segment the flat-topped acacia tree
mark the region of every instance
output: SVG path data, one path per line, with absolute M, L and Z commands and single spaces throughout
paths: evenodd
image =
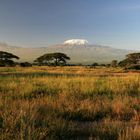
M 119 65 L 121 66 L 125 66 L 136 65 L 140 65 L 140 53 L 131 53 L 127 55 L 126 54 L 126 58 L 124 60 L 120 61 Z
M 56 53 L 48 53 L 41 56 L 37 58 L 34 62 L 35 62 L 40 65 L 48 65 L 52 64 L 56 66 L 61 65 L 65 65 L 68 59 L 69 60 L 70 60 L 70 56 L 69 58 L 66 54 L 62 53 L 58 53 L 60 52 Z
M 15 65 L 15 61 L 14 63 L 13 59 L 19 59 L 19 57 L 11 53 L 3 51 L 0 51 L 0 66 L 14 66 Z
M 119 65 L 126 68 L 127 69 L 140 69 L 140 53 L 132 53 L 125 56 L 127 57 L 123 60 L 119 62 Z
M 140 53 L 133 53 L 126 55 L 126 60 L 127 58 L 130 62 L 131 60 L 131 63 L 136 64 L 140 64 Z

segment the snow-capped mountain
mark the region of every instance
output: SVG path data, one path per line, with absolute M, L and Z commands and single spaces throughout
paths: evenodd
M 5 51 L 10 52 L 20 57 L 20 61 L 27 61 L 32 62 L 38 57 L 46 53 L 60 52 L 65 53 L 71 58 L 70 63 L 76 63 L 87 64 L 91 64 L 95 62 L 102 63 L 110 63 L 112 60 L 117 59 L 115 60 L 120 60 L 124 59 L 125 55 L 133 51 L 118 49 L 106 46 L 98 45 L 90 45 L 87 40 L 79 39 L 70 39 L 72 40 L 68 40 L 61 44 L 47 47 L 29 48 L 17 47 L 11 46 L 4 43 L 0 43 L 0 51 Z
M 88 43 L 88 41 L 83 39 L 70 39 L 72 40 L 67 40 L 62 44 L 67 45 L 87 45 Z

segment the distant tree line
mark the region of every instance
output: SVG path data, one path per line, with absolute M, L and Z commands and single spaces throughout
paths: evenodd
M 18 61 L 19 57 L 13 54 L 8 52 L 0 51 L 0 65 L 1 67 L 8 66 L 16 66 L 17 64 L 21 66 L 22 67 L 29 67 L 33 65 L 43 66 L 47 65 L 48 66 L 63 66 L 70 65 L 68 66 L 73 66 L 76 64 L 68 64 L 67 61 L 70 60 L 70 57 L 63 53 L 58 52 L 54 53 L 48 53 L 38 57 L 38 58 L 35 59 L 33 64 L 26 62 L 18 63 L 13 60 L 17 59 Z M 93 68 L 100 66 L 109 67 L 122 67 L 126 69 L 140 69 L 140 53 L 131 53 L 125 56 L 127 57 L 123 60 L 119 62 L 116 60 L 111 60 L 113 61 L 109 64 L 99 64 L 95 62 L 89 66 Z M 81 65 L 83 64 L 79 64 L 79 66 Z

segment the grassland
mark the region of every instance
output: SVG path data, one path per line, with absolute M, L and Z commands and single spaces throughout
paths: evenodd
M 140 124 L 139 126 L 140 118 L 140 76 L 139 72 L 134 72 L 124 71 L 118 68 L 102 68 L 74 67 L 39 67 L 23 68 L 18 67 L 14 68 L 0 68 L 0 140 L 65 140 L 69 139 L 90 140 L 140 140 Z

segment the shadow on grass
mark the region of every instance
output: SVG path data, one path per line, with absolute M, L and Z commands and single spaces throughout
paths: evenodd
M 30 73 L 0 73 L 0 77 L 43 77 L 47 76 L 48 78 L 48 76 L 55 77 L 59 77 L 63 76 L 70 77 L 78 76 L 82 76 L 83 75 L 75 74 L 68 74 L 54 73 L 40 72 L 34 72 Z
M 81 77 L 87 76 L 92 77 L 90 76 L 95 77 L 111 77 L 109 76 L 113 77 L 111 76 L 116 77 L 124 77 L 127 75 L 116 75 L 115 73 L 113 74 L 109 73 L 111 74 L 87 74 L 89 73 L 83 74 L 78 74 L 66 73 L 62 74 L 64 73 L 55 73 L 41 72 L 30 72 L 26 73 L 22 72 L 18 73 L 20 72 L 17 73 L 13 72 L 14 73 L 10 72 L 12 73 L 0 73 L 0 77 L 10 77 L 8 76 L 15 77 L 43 77 L 47 76 L 48 78 L 48 76 L 55 77 L 78 77 L 76 76 Z

